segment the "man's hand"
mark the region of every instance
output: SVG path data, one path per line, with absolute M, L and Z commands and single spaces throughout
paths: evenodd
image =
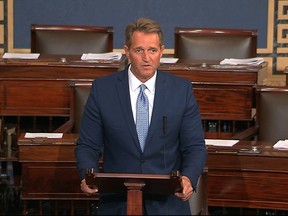
M 84 178 L 81 182 L 81 184 L 80 184 L 82 192 L 83 192 L 87 195 L 90 196 L 88 195 L 92 195 L 98 192 L 98 189 L 96 188 L 93 189 L 89 187 L 86 183 L 86 181 Z
M 176 194 L 175 192 L 175 195 L 184 201 L 186 201 L 192 196 L 193 192 L 193 188 L 191 183 L 188 177 L 184 176 L 181 177 L 181 181 L 182 189 L 183 187 L 182 193 L 177 192 Z

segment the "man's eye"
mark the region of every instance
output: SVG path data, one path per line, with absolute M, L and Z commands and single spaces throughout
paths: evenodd
M 136 49 L 135 52 L 138 53 L 142 53 L 144 51 L 140 49 Z
M 154 53 L 158 51 L 155 49 L 150 49 L 149 51 L 150 53 Z

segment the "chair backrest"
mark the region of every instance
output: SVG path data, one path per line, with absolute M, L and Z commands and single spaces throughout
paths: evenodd
M 281 139 L 288 139 L 288 89 L 287 87 L 256 87 L 256 122 L 259 126 L 259 130 L 257 139 L 259 140 L 276 142 Z
M 31 53 L 52 54 L 67 54 L 65 55 L 73 54 L 94 53 L 98 53 L 113 52 L 113 27 L 80 26 L 56 25 L 49 25 L 31 24 Z
M 70 99 L 72 108 L 71 106 L 72 113 L 71 115 L 73 119 L 74 123 L 73 129 L 73 133 L 79 133 L 80 129 L 80 124 L 85 105 L 91 90 L 92 82 L 79 83 L 81 82 L 77 83 L 72 83 L 70 84 L 71 88 L 71 99 Z
M 174 53 L 175 57 L 180 59 L 203 60 L 222 60 L 226 58 L 249 58 L 256 57 L 257 53 L 257 30 L 226 29 L 198 28 L 182 28 L 176 27 L 174 34 Z

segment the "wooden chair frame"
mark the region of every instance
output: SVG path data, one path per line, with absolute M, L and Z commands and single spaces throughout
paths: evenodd
M 72 82 L 69 84 L 70 90 L 69 96 L 70 106 L 70 119 L 57 129 L 55 132 L 70 133 L 79 133 L 80 125 L 80 123 L 83 111 L 85 104 L 90 92 L 91 86 L 92 88 L 92 82 Z

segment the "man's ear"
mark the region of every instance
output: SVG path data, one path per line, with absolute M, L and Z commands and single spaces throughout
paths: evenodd
M 165 46 L 163 44 L 161 47 L 161 58 L 164 52 Z
M 125 53 L 127 58 L 129 59 L 129 49 L 127 45 L 124 45 L 124 51 Z
M 125 52 L 129 51 L 128 50 L 128 46 L 126 45 L 123 46 Z

